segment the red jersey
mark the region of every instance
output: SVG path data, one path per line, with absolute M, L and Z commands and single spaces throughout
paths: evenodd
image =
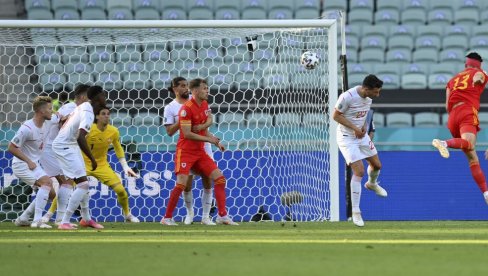
M 480 104 L 480 97 L 487 83 L 488 79 L 486 73 L 482 69 L 476 68 L 466 68 L 465 70 L 459 73 L 455 76 L 447 83 L 447 87 L 450 91 L 450 95 L 448 101 L 448 112 L 450 112 L 452 108 L 456 103 L 463 102 L 472 106 L 477 110 L 479 110 Z M 481 72 L 484 76 L 484 81 L 482 85 L 474 85 L 473 77 L 477 72 Z
M 177 144 L 177 149 L 188 151 L 200 150 L 204 151 L 204 142 L 202 141 L 190 140 L 185 138 L 183 133 L 181 127 L 185 125 L 190 127 L 196 125 L 205 123 L 207 119 L 209 114 L 209 110 L 207 101 L 203 101 L 200 105 L 192 98 L 185 102 L 181 108 L 179 112 L 179 117 L 180 135 Z M 196 134 L 204 136 L 206 135 L 206 130 L 202 130 Z

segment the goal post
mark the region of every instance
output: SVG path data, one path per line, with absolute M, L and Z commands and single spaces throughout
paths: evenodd
M 327 19 L 317 20 L 228 20 L 188 21 L 142 20 L 122 21 L 100 20 L 85 21 L 73 20 L 0 20 L 0 125 L 0 221 L 13 220 L 25 205 L 25 190 L 10 168 L 12 156 L 7 152 L 8 143 L 22 122 L 32 116 L 31 102 L 35 96 L 45 93 L 54 97 L 61 91 L 71 92 L 78 83 L 101 85 L 107 91 L 112 123 L 119 129 L 130 165 L 140 171 L 141 179 L 125 178 L 113 152 L 109 153 L 110 162 L 128 191 L 132 213 L 144 221 L 157 221 L 161 218 L 175 180 L 173 159 L 177 137 L 169 137 L 165 132 L 162 119 L 162 109 L 173 97 L 166 89 L 173 77 L 182 76 L 189 80 L 198 77 L 207 79 L 210 90 L 209 102 L 214 120 L 210 131 L 219 136 L 227 147 L 225 152 L 215 152 L 215 160 L 227 179 L 228 211 L 238 221 L 251 221 L 256 213 L 266 212 L 271 220 L 320 221 L 339 221 L 339 158 L 335 134 L 336 124 L 332 116 L 338 92 L 337 20 Z M 92 179 L 91 186 L 93 216 L 100 221 L 119 221 L 123 219 L 114 192 Z M 317 52 L 320 62 L 314 70 L 307 70 L 300 65 L 300 55 L 305 51 Z M 201 214 L 201 183 L 199 179 L 194 185 L 196 221 Z M 186 213 L 181 200 L 174 216 L 180 221 Z

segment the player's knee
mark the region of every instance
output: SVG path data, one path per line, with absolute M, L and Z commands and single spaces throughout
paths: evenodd
M 215 185 L 224 185 L 224 187 L 226 183 L 226 179 L 223 175 L 218 177 L 215 180 Z
M 46 177 L 41 177 L 37 182 L 39 186 L 43 187 L 47 187 L 52 188 L 52 181 L 49 177 L 45 176 Z
M 358 171 L 354 171 L 353 175 L 357 177 L 358 177 L 362 178 L 364 175 L 365 174 L 364 170 L 356 170 Z

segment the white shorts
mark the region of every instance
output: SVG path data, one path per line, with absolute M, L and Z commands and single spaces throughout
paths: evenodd
M 56 155 L 51 147 L 45 147 L 42 154 L 40 161 L 42 167 L 47 174 L 48 176 L 52 177 L 56 176 L 61 175 L 63 174 L 62 170 L 58 162 Z
M 30 170 L 28 167 L 27 163 L 23 162 L 12 163 L 12 168 L 14 175 L 24 182 L 31 186 L 33 186 L 37 180 L 38 180 L 42 177 L 47 175 L 40 165 L 37 161 L 37 166 L 34 170 Z
M 338 132 L 337 140 L 339 148 L 345 160 L 348 165 L 359 160 L 362 160 L 372 156 L 377 155 L 377 151 L 373 143 L 368 135 L 366 135 L 361 139 L 357 139 L 356 137 L 344 136 L 342 133 Z
M 211 159 L 215 161 L 213 154 L 212 148 L 212 144 L 211 144 L 207 142 L 205 142 L 204 145 L 204 149 L 207 154 Z M 189 176 L 190 175 L 194 175 L 196 174 L 192 171 L 194 170 L 190 170 Z
M 82 177 L 87 175 L 84 162 L 80 148 L 76 145 L 62 146 L 53 146 L 53 151 L 55 152 L 58 163 L 62 170 L 64 176 L 70 179 L 74 179 Z

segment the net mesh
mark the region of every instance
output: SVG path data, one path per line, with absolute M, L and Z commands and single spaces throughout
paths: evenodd
M 173 77 L 182 76 L 188 79 L 199 77 L 207 79 L 210 87 L 210 103 L 215 123 L 209 130 L 222 139 L 227 148 L 225 152 L 216 152 L 214 157 L 227 179 L 227 204 L 230 214 L 238 221 L 256 219 L 255 214 L 265 212 L 273 220 L 322 220 L 330 218 L 330 177 L 328 99 L 328 30 L 315 28 L 271 29 L 236 28 L 148 29 L 70 28 L 0 28 L 0 66 L 1 74 L 0 111 L 0 176 L 2 189 L 0 193 L 0 221 L 13 219 L 26 206 L 31 190 L 14 176 L 10 167 L 11 156 L 6 150 L 9 142 L 23 121 L 32 117 L 32 98 L 44 92 L 54 97 L 63 90 L 69 92 L 79 83 L 102 85 L 108 94 L 112 124 L 119 129 L 130 165 L 141 172 L 141 179 L 122 177 L 122 182 L 128 191 L 132 213 L 144 221 L 160 221 L 175 182 L 173 158 L 177 137 L 168 137 L 162 124 L 162 108 L 173 99 L 167 89 Z M 91 204 L 93 216 L 99 221 L 115 221 L 123 219 L 114 193 L 106 186 L 91 180 Z M 316 52 L 321 60 L 315 70 L 305 70 L 300 64 L 300 55 L 307 50 Z M 194 190 L 196 221 L 201 214 L 201 184 L 197 180 Z M 186 213 L 181 199 L 174 215 L 176 220 L 181 220 Z M 120 174 L 122 170 L 114 154 L 109 152 L 112 167 Z M 256 49 L 249 51 L 246 37 L 255 37 Z

